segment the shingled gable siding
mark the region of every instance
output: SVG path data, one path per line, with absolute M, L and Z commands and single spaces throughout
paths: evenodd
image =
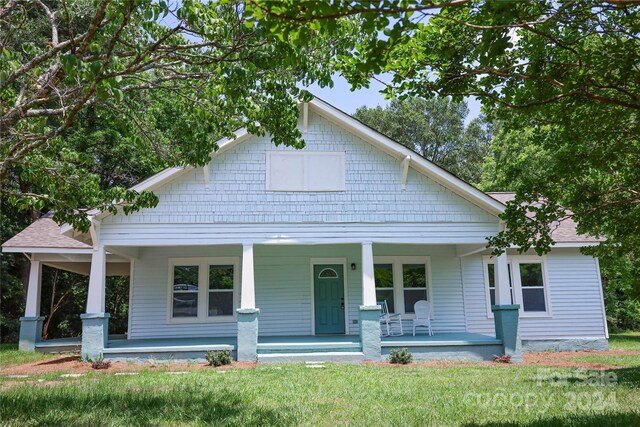
M 260 309 L 260 335 L 307 335 L 311 333 L 311 283 L 310 266 L 311 258 L 346 258 L 348 267 L 352 263 L 356 263 L 356 270 L 346 269 L 349 335 L 358 335 L 358 325 L 352 321 L 358 318 L 358 308 L 361 303 L 360 245 L 307 245 L 303 246 L 275 245 L 257 245 L 254 252 L 256 304 Z M 167 313 L 169 302 L 167 291 L 168 281 L 168 259 L 174 257 L 190 257 L 241 256 L 240 246 L 203 246 L 199 247 L 165 248 L 143 248 L 135 265 L 131 306 L 132 317 L 130 338 L 159 338 L 193 336 L 234 336 L 236 332 L 236 322 L 172 324 L 167 323 Z M 427 255 L 431 257 L 435 318 L 433 323 L 435 331 L 465 331 L 465 323 L 460 265 L 453 246 L 374 245 L 375 255 Z M 410 320 L 404 326 L 410 329 Z
M 521 337 L 528 340 L 565 338 L 570 337 L 584 337 L 603 338 L 605 334 L 597 268 L 595 259 L 581 254 L 578 249 L 563 249 L 559 248 L 546 255 L 549 291 L 552 311 L 552 318 L 531 318 L 521 317 Z M 462 266 L 468 327 L 470 332 L 485 333 L 494 333 L 494 320 L 487 317 L 485 293 L 482 268 L 482 257 L 479 255 L 462 258 Z
M 289 223 L 293 234 L 301 230 L 295 224 L 314 223 L 321 236 L 330 224 L 354 224 L 353 231 L 365 236 L 371 231 L 391 237 L 405 235 L 412 236 L 419 230 L 428 240 L 444 242 L 484 241 L 484 236 L 496 232 L 498 219 L 410 168 L 406 191 L 401 191 L 400 172 L 400 161 L 361 140 L 316 114 L 311 114 L 308 131 L 305 135 L 308 150 L 344 151 L 346 155 L 346 192 L 267 192 L 265 182 L 266 152 L 270 150 L 286 150 L 291 148 L 273 146 L 268 137 L 255 137 L 214 158 L 210 164 L 210 189 L 205 188 L 202 169 L 195 169 L 156 191 L 160 201 L 156 208 L 143 210 L 128 216 L 120 215 L 105 218 L 100 230 L 104 244 L 143 245 L 167 244 L 177 237 L 181 243 L 204 243 L 200 239 L 231 238 L 235 236 L 250 237 L 253 231 L 276 230 Z M 337 232 L 342 238 L 352 234 L 351 227 Z M 366 224 L 399 224 L 399 228 L 371 226 Z

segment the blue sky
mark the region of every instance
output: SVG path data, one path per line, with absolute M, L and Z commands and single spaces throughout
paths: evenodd
M 372 81 L 370 88 L 352 92 L 349 85 L 344 78 L 336 75 L 333 77 L 334 83 L 334 88 L 320 88 L 314 84 L 308 89 L 311 93 L 349 114 L 353 114 L 357 108 L 364 105 L 368 107 L 375 107 L 379 105 L 385 106 L 388 102 L 379 91 L 383 88 L 382 84 L 376 81 Z M 467 118 L 467 122 L 476 117 L 480 114 L 480 102 L 474 98 L 467 98 L 469 113 Z

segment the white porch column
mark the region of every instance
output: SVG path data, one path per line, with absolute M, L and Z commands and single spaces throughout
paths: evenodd
M 106 274 L 106 252 L 104 246 L 98 246 L 93 249 L 91 264 L 89 283 L 87 305 L 86 313 L 91 313 L 93 314 L 105 312 L 105 296 Z
M 253 244 L 243 244 L 242 272 L 241 287 L 241 309 L 250 308 L 255 308 L 255 294 L 254 269 Z
M 42 269 L 41 261 L 32 260 L 31 262 L 26 302 L 25 317 L 36 317 L 40 316 L 41 283 Z
M 86 313 L 80 316 L 82 320 L 82 346 L 81 353 L 83 358 L 92 359 L 102 357 L 103 351 L 108 342 L 108 324 L 109 314 L 105 312 L 106 258 L 106 252 L 104 246 L 99 245 L 94 247 L 92 255 L 89 282 Z
M 42 266 L 40 261 L 32 260 L 30 266 L 30 271 L 27 292 L 25 315 L 20 318 L 19 351 L 35 352 L 35 346 L 37 342 L 41 341 L 42 335 L 42 323 L 45 318 L 40 316 L 41 279 L 42 271 Z
M 371 242 L 362 242 L 362 305 L 367 306 L 373 306 L 377 305 L 375 287 L 374 268 L 372 244 Z
M 259 310 L 256 306 L 255 299 L 254 267 L 253 244 L 243 244 L 242 273 L 241 286 L 241 306 L 237 311 L 237 361 L 257 361 L 258 328 L 258 322 Z
M 508 305 L 512 304 L 509 277 L 507 254 L 504 251 L 502 254 L 496 257 L 495 266 L 495 305 Z

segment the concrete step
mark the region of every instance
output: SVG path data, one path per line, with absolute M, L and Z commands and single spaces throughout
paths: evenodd
M 360 341 L 346 342 L 339 342 L 297 342 L 275 343 L 258 343 L 257 348 L 258 354 L 295 353 L 314 353 L 337 352 L 360 352 L 362 348 Z
M 364 361 L 364 353 L 357 351 L 339 352 L 333 352 L 314 353 L 282 353 L 258 354 L 258 363 L 274 363 L 297 362 L 328 362 L 351 363 L 360 363 Z

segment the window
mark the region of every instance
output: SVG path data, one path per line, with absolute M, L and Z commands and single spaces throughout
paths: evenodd
M 495 264 L 491 263 L 487 265 L 488 272 L 488 281 L 491 305 L 495 305 Z M 515 303 L 514 302 L 514 298 L 513 287 L 511 276 L 511 264 L 508 264 L 508 268 L 509 284 L 511 296 L 511 304 Z
M 314 192 L 333 191 L 345 191 L 345 152 L 311 151 L 268 151 L 266 161 L 266 191 Z
M 386 257 L 374 257 L 374 271 L 377 301 L 386 301 L 390 313 L 400 313 L 412 316 L 414 312 L 414 305 L 417 301 L 424 300 L 431 301 L 430 286 L 430 266 L 428 257 L 410 257 L 400 256 Z
M 522 255 L 509 257 L 509 278 L 511 294 L 511 304 L 520 304 L 520 312 L 523 317 L 550 316 L 551 312 L 549 305 L 548 288 L 546 284 L 544 258 L 533 256 L 526 256 Z M 494 259 L 489 257 L 485 257 L 485 279 L 487 290 L 487 310 L 490 318 L 492 316 L 491 305 L 495 305 L 495 272 Z
M 239 258 L 189 258 L 185 259 L 169 259 L 170 291 L 170 298 L 171 306 L 168 312 L 168 321 L 173 322 L 206 322 L 220 320 L 234 320 L 237 297 L 238 272 Z

